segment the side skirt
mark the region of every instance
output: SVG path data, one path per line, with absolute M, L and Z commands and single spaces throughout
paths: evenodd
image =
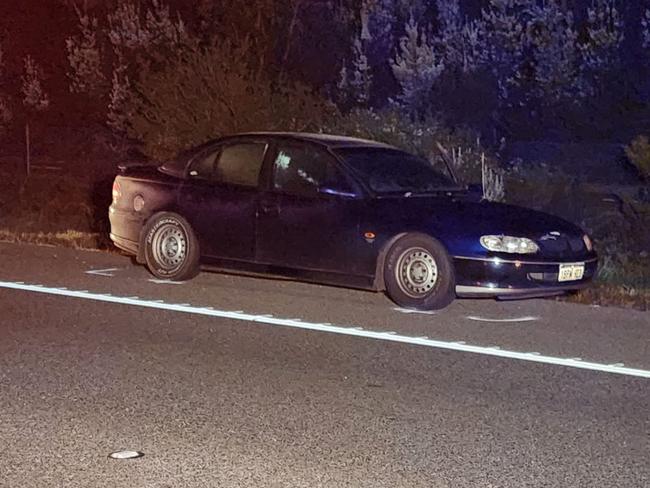
M 222 272 L 248 276 L 260 277 L 270 279 L 281 279 L 306 282 L 375 291 L 373 276 L 359 276 L 319 270 L 300 269 L 228 259 L 202 258 L 201 270 Z

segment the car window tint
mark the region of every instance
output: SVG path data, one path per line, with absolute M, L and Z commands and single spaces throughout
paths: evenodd
M 250 186 L 257 186 L 262 165 L 267 145 L 262 143 L 244 143 L 226 146 L 222 150 L 217 164 L 216 173 L 216 181 L 231 184 Z
M 190 165 L 189 176 L 194 179 L 203 179 L 208 180 L 212 179 L 215 161 L 219 151 L 213 150 L 208 151 L 210 152 L 199 154 Z
M 331 193 L 351 193 L 351 187 L 335 165 L 332 156 L 325 151 L 317 147 L 307 145 L 303 146 L 280 146 L 273 166 L 273 183 L 274 189 L 285 192 L 306 195 L 318 194 L 319 188 L 326 188 Z
M 394 149 L 376 148 L 343 148 L 336 151 L 343 159 L 359 176 L 363 178 L 372 190 L 379 193 L 410 193 L 435 191 L 439 189 L 453 189 L 458 187 L 452 179 L 437 171 L 429 161 L 402 151 Z

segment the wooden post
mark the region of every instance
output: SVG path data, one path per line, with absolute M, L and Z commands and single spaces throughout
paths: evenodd
M 29 122 L 26 122 L 25 127 L 25 134 L 26 156 L 26 177 L 30 176 L 31 165 L 30 142 L 30 137 Z

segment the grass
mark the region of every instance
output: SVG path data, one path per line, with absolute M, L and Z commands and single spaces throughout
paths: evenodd
M 67 247 L 75 249 L 92 250 L 103 250 L 107 249 L 106 237 L 98 233 L 94 233 L 71 230 L 55 232 L 28 232 L 16 231 L 8 229 L 0 229 L 0 242 L 23 243 Z
M 107 250 L 113 248 L 109 238 L 108 207 L 110 201 L 111 181 L 94 182 L 59 174 L 32 174 L 27 181 L 8 171 L 0 171 L 0 241 L 71 247 L 77 249 L 94 249 Z
M 618 188 L 581 182 L 560 172 L 550 173 L 543 169 L 532 166 L 513 176 L 506 184 L 508 202 L 538 209 L 564 218 L 579 225 L 591 235 L 595 242 L 599 258 L 599 271 L 593 286 L 583 291 L 563 297 L 560 299 L 581 303 L 635 308 L 650 311 L 650 205 L 635 198 L 639 187 Z
M 634 286 L 604 282 L 597 280 L 595 284 L 587 289 L 558 298 L 559 300 L 583 304 L 606 306 L 615 306 L 635 309 L 645 311 L 650 311 L 650 287 Z M 16 232 L 5 229 L 0 229 L 0 242 L 23 243 L 42 245 L 57 246 L 86 250 L 116 250 L 107 242 L 107 238 L 104 234 L 75 231 L 49 232 Z
M 593 286 L 576 294 L 568 296 L 568 300 L 580 303 L 596 304 L 606 306 L 621 306 L 646 311 L 650 310 L 650 256 L 644 253 L 637 254 L 633 256 L 619 248 L 611 248 L 601 251 L 600 266 L 598 275 Z
M 650 311 L 650 257 L 646 251 L 650 248 L 645 241 L 650 240 L 650 213 L 638 212 L 632 217 L 602 206 L 602 195 L 576 194 L 575 187 L 569 193 L 563 182 L 544 180 L 543 182 L 515 185 L 520 193 L 509 198 L 511 202 L 531 206 L 531 202 L 537 202 L 537 208 L 564 216 L 590 230 L 595 237 L 601 261 L 601 268 L 593 287 L 561 298 L 572 302 L 610 306 L 621 306 Z M 27 243 L 93 250 L 115 250 L 108 236 L 109 230 L 107 210 L 110 203 L 111 181 L 85 182 L 63 175 L 33 175 L 24 186 L 15 185 L 15 176 L 0 172 L 0 215 L 2 219 L 0 230 L 0 242 Z M 561 197 L 572 194 L 579 207 Z M 589 221 L 598 218 L 597 224 L 590 228 Z
M 560 299 L 575 303 L 605 306 L 614 306 L 627 308 L 631 308 L 643 311 L 650 311 L 650 288 L 639 289 L 622 285 L 615 285 L 597 282 L 591 287 Z

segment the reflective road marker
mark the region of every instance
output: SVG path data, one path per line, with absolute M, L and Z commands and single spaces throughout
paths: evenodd
M 159 279 L 149 279 L 148 281 L 155 284 L 164 284 L 177 285 L 181 285 L 185 283 L 186 282 L 179 281 L 175 281 Z
M 518 318 L 500 319 L 485 318 L 474 316 L 467 316 L 466 318 L 470 320 L 482 322 L 503 323 L 531 322 L 539 320 L 539 317 L 530 316 Z
M 313 323 L 246 313 L 218 310 L 206 307 L 198 307 L 187 305 L 171 304 L 157 301 L 115 296 L 89 292 L 47 287 L 40 285 L 9 282 L 0 282 L 0 288 L 11 289 L 111 303 L 113 303 L 199 315 L 288 327 L 395 342 L 484 355 L 560 366 L 646 378 L 650 378 L 650 370 L 628 368 L 621 364 L 607 364 L 584 361 L 576 359 L 548 356 L 537 353 L 521 352 L 471 345 L 459 342 L 440 341 L 423 337 L 406 336 L 392 332 L 373 331 L 351 327 L 338 326 L 320 323 Z
M 110 453 L 108 457 L 119 460 L 134 459 L 139 458 L 144 456 L 144 453 L 140 451 L 130 450 L 121 450 L 123 451 L 118 451 Z

